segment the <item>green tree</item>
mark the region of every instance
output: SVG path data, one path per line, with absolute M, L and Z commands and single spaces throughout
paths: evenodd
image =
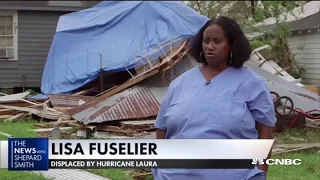
M 289 73 L 294 73 L 295 69 L 292 67 L 297 65 L 294 61 L 294 57 L 290 51 L 288 43 L 288 38 L 290 35 L 291 29 L 290 24 L 286 21 L 288 16 L 293 10 L 294 8 L 302 6 L 309 1 L 189 1 L 185 3 L 206 17 L 211 18 L 223 15 L 235 19 L 246 32 L 264 32 L 259 26 L 254 26 L 259 23 L 263 24 L 263 21 L 268 18 L 274 18 L 275 29 L 274 29 L 272 34 L 275 41 L 272 45 L 268 39 L 263 39 L 254 41 L 255 45 L 266 43 L 270 44 L 272 47 L 272 53 L 274 54 L 275 60 L 281 66 L 286 68 Z M 301 67 L 298 67 L 299 71 L 301 71 Z

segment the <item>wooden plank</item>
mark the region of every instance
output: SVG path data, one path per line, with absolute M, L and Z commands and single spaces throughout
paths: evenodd
M 0 109 L 0 115 L 14 115 L 19 113 L 19 111 L 17 111 L 9 109 Z
M 12 135 L 2 132 L 0 132 L 0 135 L 3 135 L 9 138 L 13 136 Z
M 56 128 L 44 128 L 42 129 L 33 129 L 28 131 L 31 131 L 39 133 L 50 132 L 54 129 Z M 63 132 L 69 130 L 73 129 L 73 127 L 60 127 L 59 129 Z
M 47 123 L 38 123 L 34 124 L 36 125 L 39 126 L 37 125 L 41 126 L 45 126 L 45 127 L 54 125 L 56 122 L 49 122 Z M 78 121 L 75 120 L 63 120 L 58 123 L 61 124 L 75 123 Z
M 19 107 L 6 105 L 1 105 L 0 103 L 0 108 L 10 109 L 22 111 L 31 113 L 40 117 L 52 120 L 58 120 L 60 117 L 71 118 L 58 111 L 49 111 L 49 110 L 44 108 L 43 110 L 39 110 L 34 108 L 23 107 Z
M 38 123 L 34 124 L 36 127 L 45 128 L 49 127 L 48 126 L 48 124 L 46 123 Z
M 11 117 L 4 120 L 6 122 L 15 120 L 20 118 L 26 113 L 22 113 L 12 116 Z
M 71 96 L 84 95 L 93 90 L 96 90 L 98 88 L 94 87 L 92 88 L 91 88 L 77 92 L 71 95 Z
M 53 127 L 55 127 L 59 125 L 63 119 L 61 116 L 53 125 Z
M 24 98 L 30 94 L 30 92 L 26 92 L 14 94 L 9 95 L 4 93 L 1 93 L 0 91 L 0 95 L 4 95 L 2 96 L 0 96 L 0 103 L 9 102 L 15 102 L 20 101 Z
M 104 128 L 98 128 L 100 127 L 96 128 L 100 131 L 108 132 L 115 133 L 121 133 L 126 135 L 130 135 L 134 133 L 134 131 L 128 130 L 118 129 Z
M 305 125 L 305 127 L 312 128 L 318 130 L 320 130 L 320 127 L 312 125 Z
M 6 119 L 11 117 L 13 115 L 0 115 L 0 119 Z
M 155 123 L 155 120 L 140 120 L 138 121 L 121 121 L 120 123 L 124 125 L 151 125 Z
M 138 129 L 134 131 L 137 132 L 150 131 L 156 130 L 156 127 L 150 127 L 148 128 Z
M 297 148 L 288 150 L 275 152 L 272 154 L 279 154 L 290 153 L 295 152 L 295 153 L 299 152 L 303 152 L 315 150 L 319 148 L 319 147 L 311 145 L 312 146 Z
M 312 92 L 316 93 L 320 95 L 320 85 L 314 85 L 312 86 L 304 86 L 304 88 Z

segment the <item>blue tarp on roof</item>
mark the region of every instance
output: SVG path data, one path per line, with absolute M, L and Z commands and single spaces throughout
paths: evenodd
M 43 73 L 41 89 L 43 94 L 60 94 L 69 93 L 96 79 L 99 75 L 100 67 L 100 54 L 103 56 L 103 71 L 122 71 L 128 68 L 133 68 L 139 65 L 139 59 L 154 49 L 159 50 L 158 54 L 154 52 L 153 56 L 160 55 L 159 44 L 163 45 L 172 39 L 183 38 L 193 35 L 207 22 L 207 18 L 199 15 L 196 11 L 181 2 L 173 1 L 144 1 L 104 1 L 91 8 L 61 16 L 58 23 L 56 31 L 48 56 Z

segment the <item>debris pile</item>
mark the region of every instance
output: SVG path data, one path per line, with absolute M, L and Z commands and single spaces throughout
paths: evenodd
M 188 39 L 176 47 L 172 47 L 159 58 L 134 69 L 134 73 L 130 73 L 130 77 L 125 81 L 120 84 L 111 85 L 102 84 L 101 87 L 109 86 L 109 89 L 100 88 L 100 92 L 96 84 L 90 84 L 93 86 L 86 89 L 82 89 L 69 95 L 63 94 L 48 94 L 48 99 L 35 100 L 28 98 L 29 93 L 22 93 L 9 95 L 5 94 L 1 94 L 0 99 L 0 118 L 7 122 L 22 119 L 36 119 L 40 121 L 34 125 L 37 129 L 33 130 L 41 135 L 39 136 L 54 137 L 58 137 L 81 138 L 99 137 L 112 138 L 154 138 L 155 134 L 154 122 L 159 109 L 160 104 L 168 86 L 173 79 L 184 72 L 197 65 L 195 61 L 191 63 L 190 57 L 186 55 L 189 49 Z M 108 74 L 108 79 L 117 79 L 119 74 Z M 180 65 L 183 68 L 173 68 Z
M 40 136 L 56 138 L 66 137 L 73 138 L 155 138 L 155 130 L 154 123 L 162 101 L 169 85 L 175 78 L 192 68 L 198 66 L 198 63 L 186 53 L 189 51 L 188 39 L 178 46 L 167 51 L 164 55 L 159 58 L 127 72 L 129 75 L 126 80 L 117 81 L 117 78 L 125 76 L 120 74 L 108 74 L 108 82 L 113 82 L 110 84 L 93 84 L 85 88 L 80 89 L 72 94 L 48 94 L 48 99 L 38 100 L 37 101 L 27 98 L 29 93 L 22 93 L 10 95 L 3 94 L 0 98 L 0 118 L 7 122 L 22 119 L 38 119 L 40 122 L 34 125 L 38 128 L 33 131 L 39 132 Z M 277 127 L 280 131 L 294 127 L 307 127 L 320 128 L 320 114 L 314 114 L 320 107 L 320 99 L 317 94 L 302 87 L 286 73 L 280 69 L 281 73 L 272 70 L 281 68 L 270 62 L 268 67 L 268 62 L 255 50 L 250 60 L 246 65 L 251 68 L 266 79 L 275 103 L 275 109 L 277 113 Z M 264 64 L 262 69 L 260 62 Z M 104 87 L 109 87 L 106 91 Z M 310 111 L 316 109 L 316 111 Z

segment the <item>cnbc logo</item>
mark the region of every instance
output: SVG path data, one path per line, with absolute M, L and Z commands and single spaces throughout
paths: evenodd
M 264 162 L 262 158 L 256 158 L 252 160 L 252 164 L 254 164 L 254 165 L 258 163 L 259 164 L 264 164 Z
M 259 164 L 276 165 L 301 165 L 301 159 L 266 159 L 265 161 L 261 158 L 256 158 L 252 160 L 252 164 L 257 165 L 255 164 Z

